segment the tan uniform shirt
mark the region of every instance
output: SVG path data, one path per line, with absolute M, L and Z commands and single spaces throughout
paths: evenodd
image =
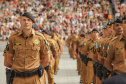
M 59 38 L 55 36 L 53 38 L 58 44 L 61 52 L 62 50 L 63 52 L 63 47 Z
M 103 48 L 103 54 L 102 58 L 105 59 L 103 58 L 107 56 L 107 48 L 110 46 L 108 46 L 110 41 L 112 40 L 112 37 L 108 38 L 107 38 L 104 43 L 103 45 L 104 47 L 103 46 L 104 50 Z
M 7 56 L 8 61 L 11 62 L 12 62 L 13 59 L 13 63 L 11 69 L 16 71 L 17 72 L 27 72 L 35 70 L 39 67 L 40 63 L 40 61 L 42 61 L 44 56 L 49 54 L 49 49 L 48 44 L 46 40 L 43 35 L 37 32 L 35 33 L 33 29 L 31 35 L 32 36 L 30 36 L 26 39 L 24 36 L 23 38 L 22 31 L 18 32 L 14 32 L 9 38 L 7 45 L 7 46 L 4 53 L 6 53 L 3 55 Z
M 85 48 L 84 46 L 84 52 L 86 52 L 88 57 L 91 58 L 92 58 L 93 54 L 92 50 L 94 46 L 95 41 L 94 41 L 90 39 L 87 41 Z
M 124 56 L 123 58 L 124 53 L 124 49 L 123 51 L 124 46 L 124 42 L 125 38 L 124 39 L 123 35 L 118 36 L 120 37 L 115 37 L 109 44 L 109 45 L 107 53 L 108 55 L 107 54 L 106 58 L 113 66 L 113 71 L 119 74 L 122 73 L 126 72 L 126 67 L 124 61 Z

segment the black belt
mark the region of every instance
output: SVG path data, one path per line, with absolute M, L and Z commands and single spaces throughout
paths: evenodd
M 17 77 L 30 77 L 36 75 L 38 75 L 38 70 L 30 72 L 24 72 L 20 73 L 14 72 L 14 76 Z
M 87 58 L 89 62 L 90 61 L 94 61 L 90 58 Z

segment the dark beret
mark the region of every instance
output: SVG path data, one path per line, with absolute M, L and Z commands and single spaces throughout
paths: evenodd
M 46 30 L 42 30 L 42 33 L 44 33 L 48 34 L 48 31 Z
M 85 35 L 83 34 L 79 35 L 82 37 L 85 37 Z
M 42 33 L 46 33 L 46 34 L 51 36 L 51 33 L 49 31 L 45 30 L 43 30 Z
M 48 31 L 48 35 L 52 36 L 50 31 Z
M 98 33 L 98 29 L 96 28 L 95 28 L 90 32 L 97 31 Z
M 103 29 L 106 29 L 107 27 L 108 26 L 103 26 Z
M 122 19 L 122 20 L 126 20 L 126 15 L 124 15 Z
M 122 23 L 122 19 L 121 18 L 117 18 L 115 21 L 115 23 Z
M 115 21 L 113 21 L 112 24 L 115 24 Z
M 28 12 L 23 12 L 25 13 L 21 15 L 24 16 L 26 16 L 27 17 L 33 21 L 35 23 L 34 17 L 32 16 L 33 15 Z
M 112 24 L 112 22 L 108 22 L 107 25 L 107 26 L 111 26 Z
M 85 34 L 91 34 L 91 32 L 89 31 Z
M 38 26 L 35 24 L 33 24 L 32 27 L 33 28 L 36 30 L 39 30 Z

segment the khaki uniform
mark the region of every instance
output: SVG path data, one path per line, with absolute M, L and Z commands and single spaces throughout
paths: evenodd
M 59 41 L 58 37 L 53 37 L 55 38 L 51 38 L 56 41 L 56 43 L 55 47 L 57 51 L 55 55 L 54 54 L 55 63 L 54 68 L 54 72 L 57 72 L 59 64 L 59 56 L 60 58 L 59 53 L 61 47 L 58 45 L 62 45 L 60 43 L 60 39 Z
M 85 66 L 84 62 L 81 61 L 81 75 L 80 80 L 82 80 L 83 84 L 85 84 L 86 74 L 86 70 L 87 72 L 86 68 L 86 64 Z M 86 45 L 86 41 L 88 40 L 84 39 L 83 40 L 79 45 L 79 52 L 80 50 L 81 54 L 86 54 L 84 53 L 83 52 Z
M 49 49 L 48 44 L 43 35 L 37 32 L 35 33 L 32 29 L 31 37 L 30 35 L 27 39 L 23 37 L 22 32 L 23 31 L 17 32 L 12 33 L 8 40 L 6 49 L 5 50 L 3 55 L 6 57 L 7 57 L 8 63 L 11 63 L 12 65 L 11 70 L 14 70 L 16 72 L 20 72 L 18 73 L 24 72 L 28 72 L 32 71 L 37 70 L 40 65 L 41 62 L 49 62 L 49 59 L 44 60 L 46 59 L 45 58 L 50 58 L 48 57 L 49 53 Z M 42 81 L 42 76 L 40 79 L 37 74 L 36 76 L 35 74 L 35 76 L 24 78 L 18 77 L 14 77 L 13 84 L 27 84 L 25 83 L 32 84 L 43 84 Z M 45 56 L 46 54 L 46 57 Z
M 71 34 L 66 41 L 66 45 L 68 48 L 69 54 L 71 58 L 72 56 L 72 45 L 71 47 L 72 42 L 71 44 L 72 36 Z
M 76 46 L 77 48 L 76 44 L 77 40 L 77 35 L 74 35 L 73 33 L 72 38 L 72 45 L 71 43 L 72 47 L 72 50 L 71 48 L 72 52 L 72 57 L 75 58 L 76 58 Z
M 94 44 L 94 46 L 92 50 L 93 54 L 93 58 L 95 58 L 94 62 L 96 63 L 92 66 L 94 66 L 94 74 L 93 83 L 96 84 L 100 84 L 102 83 L 98 83 L 97 71 L 98 63 L 99 63 L 98 58 L 99 46 L 99 44 L 101 40 L 101 38 L 100 38 L 97 40 L 96 41 Z M 97 58 L 97 62 L 96 60 Z M 97 65 L 96 66 L 96 64 L 97 64 Z
M 80 74 L 81 71 L 81 60 L 78 52 L 76 57 L 77 59 L 77 69 Z M 77 50 L 79 48 L 79 44 L 84 40 L 80 37 L 77 38 L 76 46 Z
M 55 59 L 54 60 L 53 55 L 55 55 L 57 51 L 56 47 L 56 43 L 57 44 L 55 40 L 51 39 L 47 39 L 47 41 L 49 44 L 50 50 L 51 48 L 52 56 L 52 60 L 50 61 L 48 75 L 48 84 L 54 84 L 54 71 Z
M 86 73 L 87 71 L 86 76 L 85 84 L 91 84 L 93 80 L 94 75 L 93 62 L 94 61 L 88 61 L 88 63 L 86 69 L 87 70 Z M 88 53 L 87 54 L 87 57 L 91 59 L 92 59 L 93 54 L 92 50 L 94 46 L 94 43 L 97 42 L 90 39 L 87 41 L 86 47 L 85 45 L 84 52 Z
M 124 50 L 124 43 L 125 37 L 124 39 L 123 35 L 118 36 L 120 37 L 116 37 L 112 40 L 111 41 L 109 44 L 107 53 L 106 60 L 108 60 L 113 66 L 113 71 L 118 74 L 126 72 L 126 67 L 124 61 L 124 56 L 123 58 L 124 52 L 123 48 Z

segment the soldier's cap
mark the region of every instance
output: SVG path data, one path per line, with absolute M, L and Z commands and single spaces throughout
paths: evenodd
M 122 20 L 126 20 L 126 15 L 124 15 L 122 19 Z
M 32 27 L 33 28 L 36 30 L 39 30 L 38 26 L 35 24 L 33 24 Z
M 85 34 L 82 34 L 79 36 L 84 37 L 85 37 Z
M 91 34 L 94 30 L 95 31 L 99 32 L 97 28 L 94 28 L 91 32 Z
M 25 13 L 21 15 L 24 16 L 26 16 L 27 17 L 33 21 L 35 24 L 35 21 L 33 15 L 28 12 L 23 12 Z
M 106 29 L 107 27 L 108 26 L 103 26 L 103 29 Z
M 89 34 L 88 35 L 92 33 L 89 31 L 85 34 Z
M 48 35 L 51 36 L 52 36 L 51 32 L 49 31 L 48 30 Z
M 115 24 L 115 21 L 113 21 L 112 24 Z
M 112 22 L 108 22 L 107 25 L 107 26 L 111 26 L 112 24 Z
M 115 23 L 122 23 L 122 19 L 121 18 L 117 18 L 115 21 Z
M 50 34 L 47 30 L 43 30 L 42 33 L 46 33 L 47 35 L 51 35 Z

